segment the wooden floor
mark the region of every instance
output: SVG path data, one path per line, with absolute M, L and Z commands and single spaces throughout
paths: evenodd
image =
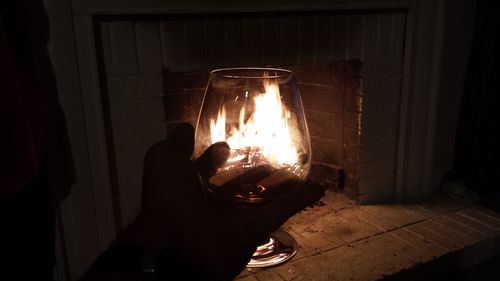
M 369 280 L 391 279 L 406 280 L 410 279 L 421 280 L 451 271 L 470 267 L 500 254 L 500 214 L 478 206 L 462 203 L 440 196 L 434 196 L 417 200 L 386 205 L 355 205 L 341 195 L 330 192 L 322 199 L 323 203 L 299 213 L 288 221 L 283 228 L 294 236 L 299 245 L 299 251 L 295 257 L 287 263 L 273 268 L 245 270 L 238 277 L 238 281 L 263 280 Z

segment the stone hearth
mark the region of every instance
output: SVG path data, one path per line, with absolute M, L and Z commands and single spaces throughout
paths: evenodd
M 478 206 L 458 202 L 439 195 L 385 205 L 354 205 L 342 195 L 329 192 L 317 206 L 305 210 L 293 217 L 284 225 L 284 229 L 293 235 L 299 244 L 299 250 L 296 256 L 286 264 L 277 267 L 265 269 L 245 269 L 236 280 L 243 281 L 268 280 L 358 280 L 363 281 L 384 279 L 389 280 L 441 280 L 443 275 L 473 266 L 490 258 L 500 255 L 500 214 Z

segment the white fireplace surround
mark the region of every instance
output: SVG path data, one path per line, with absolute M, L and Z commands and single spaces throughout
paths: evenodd
M 299 0 L 277 1 L 199 1 L 131 0 L 45 0 L 51 24 L 51 43 L 49 47 L 58 81 L 59 96 L 66 115 L 72 147 L 77 169 L 77 181 L 69 198 L 63 202 L 60 209 L 57 251 L 57 280 L 76 280 L 115 237 L 116 233 L 113 210 L 106 139 L 103 119 L 101 90 L 98 77 L 93 17 L 102 15 L 201 14 L 210 13 L 348 10 L 400 9 L 406 13 L 405 39 L 395 188 L 394 197 L 400 199 L 418 196 L 436 190 L 443 172 L 451 167 L 453 141 L 471 33 L 475 6 L 474 1 L 428 0 L 314 0 L 305 2 Z M 457 44 L 450 44 L 448 40 L 455 40 Z M 444 108 L 448 112 L 443 115 Z

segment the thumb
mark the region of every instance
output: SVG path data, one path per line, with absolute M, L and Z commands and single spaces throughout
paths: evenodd
M 207 180 L 214 175 L 219 168 L 226 163 L 230 153 L 230 149 L 229 145 L 225 142 L 217 142 L 208 147 L 205 151 L 195 162 L 195 166 L 200 174 L 204 180 Z
M 190 124 L 185 122 L 179 123 L 173 130 L 170 139 L 173 143 L 179 150 L 182 155 L 187 158 L 191 158 L 193 152 L 194 146 L 194 127 Z

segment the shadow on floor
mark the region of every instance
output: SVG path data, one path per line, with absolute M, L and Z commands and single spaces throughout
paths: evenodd
M 463 262 L 462 251 L 456 251 L 448 253 L 441 257 L 400 272 L 384 278 L 385 281 L 432 280 L 477 281 L 500 281 L 500 256 L 494 257 L 479 264 L 463 270 L 457 270 Z M 487 196 L 482 196 L 480 202 L 481 206 L 500 213 L 500 193 L 491 193 Z
M 493 258 L 478 265 L 472 267 L 468 269 L 453 273 L 447 276 L 444 280 L 467 281 L 496 281 L 500 280 L 500 255 L 499 257 Z
M 481 198 L 480 205 L 500 213 L 500 192 L 494 192 L 485 196 L 481 196 Z
M 497 256 L 477 265 L 467 269 L 452 273 L 446 276 L 444 280 L 467 281 L 496 281 L 500 280 L 500 256 Z M 496 193 L 492 193 L 487 196 L 481 196 L 480 205 L 487 208 L 500 213 L 500 193 Z
M 500 280 L 500 256 L 493 258 L 488 260 L 480 264 L 465 270 L 451 274 L 447 280 L 466 281 L 496 281 Z M 480 205 L 500 213 L 500 193 L 488 194 L 490 195 L 481 197 Z

